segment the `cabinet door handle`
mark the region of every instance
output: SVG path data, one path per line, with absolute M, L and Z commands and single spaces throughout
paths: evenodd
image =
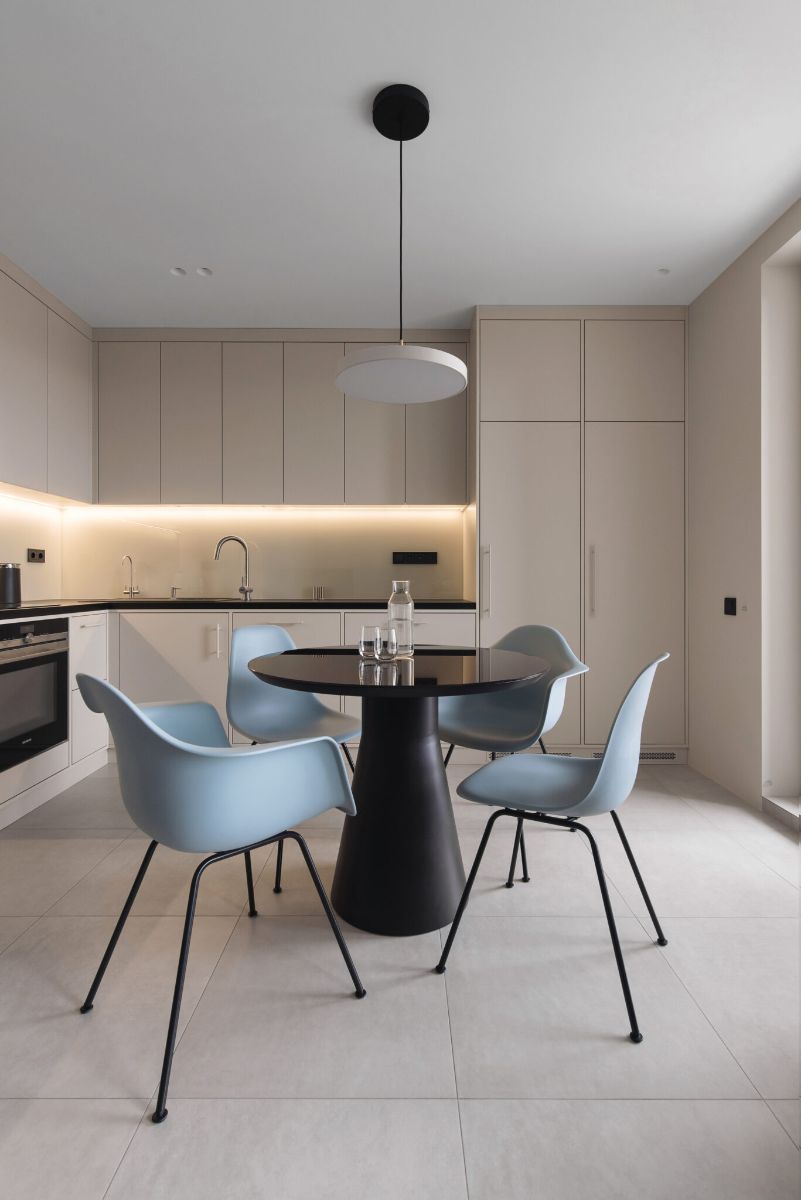
M 279 623 L 279 627 L 287 628 L 292 627 L 301 626 L 305 624 L 305 622 L 301 620 L 297 621 L 287 621 Z
M 220 660 L 221 654 L 221 627 L 219 623 L 215 625 L 216 641 L 216 658 Z
M 79 624 L 79 628 L 84 629 L 96 628 L 100 628 L 104 626 L 104 621 L 98 621 L 96 622 L 82 622 Z
M 589 600 L 589 612 L 590 616 L 596 616 L 596 549 L 595 545 L 590 545 L 589 550 L 589 578 L 588 582 Z
M 491 607 L 491 546 L 484 546 L 481 552 L 481 576 L 480 585 L 483 602 L 482 609 L 483 614 L 489 615 Z M 486 564 L 486 572 L 484 569 Z

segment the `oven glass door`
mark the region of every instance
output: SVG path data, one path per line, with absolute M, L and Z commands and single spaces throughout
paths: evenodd
M 65 740 L 68 735 L 68 694 L 67 655 L 64 651 L 22 659 L 0 665 L 0 770 L 6 769 Z

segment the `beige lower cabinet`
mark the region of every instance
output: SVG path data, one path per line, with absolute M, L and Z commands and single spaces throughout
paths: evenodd
M 303 648 L 339 646 L 341 639 L 341 615 L 339 611 L 327 610 L 289 610 L 285 611 L 271 610 L 256 610 L 245 612 L 239 610 L 232 613 L 232 630 L 255 625 L 277 625 L 286 630 L 298 648 Z M 319 700 L 333 710 L 340 710 L 340 700 L 339 696 L 319 695 Z M 232 741 L 236 744 L 245 744 L 248 740 L 232 729 Z
M 436 646 L 474 646 L 476 642 L 476 620 L 474 612 L 454 612 L 417 610 L 415 617 L 415 645 L 422 648 L 426 644 Z M 357 647 L 362 625 L 387 625 L 387 609 L 375 610 L 345 611 L 344 616 L 344 645 Z M 343 711 L 357 718 L 361 718 L 361 701 L 354 697 L 344 697 Z
M 70 690 L 69 738 L 71 763 L 76 763 L 96 752 L 107 748 L 109 743 L 108 725 L 104 714 L 94 712 L 87 707 L 78 689 L 76 675 L 81 673 L 104 679 L 108 679 L 108 651 L 107 632 L 108 618 L 105 612 L 84 613 L 69 617 L 69 662 Z
M 480 644 L 491 645 L 516 626 L 541 623 L 557 628 L 580 655 L 581 579 L 581 488 L 580 427 L 578 422 L 503 422 L 482 422 L 480 436 Z M 547 740 L 556 745 L 574 745 L 580 742 L 580 684 L 576 679 L 568 685 L 564 714 Z
M 167 701 L 206 701 L 215 706 L 227 728 L 226 701 L 228 669 L 229 611 L 173 611 L 121 612 L 119 623 L 119 668 L 120 690 L 136 703 Z
M 675 746 L 685 742 L 684 630 L 685 626 L 684 503 L 684 425 L 678 422 L 587 422 L 585 438 L 585 542 L 586 564 L 585 611 L 585 659 L 590 669 L 585 678 L 585 742 L 603 745 L 619 704 L 637 672 L 661 653 L 669 650 L 671 657 L 657 672 L 645 720 L 643 736 L 644 745 Z

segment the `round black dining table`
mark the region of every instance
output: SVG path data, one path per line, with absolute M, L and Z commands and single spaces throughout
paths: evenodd
M 441 928 L 452 922 L 465 882 L 465 877 L 439 739 L 437 698 L 488 693 L 519 687 L 540 679 L 550 668 L 545 659 L 493 648 L 418 648 L 414 656 L 383 663 L 361 659 L 356 649 L 338 647 L 292 651 L 253 659 L 248 666 L 262 681 L 289 689 L 362 698 L 362 730 L 352 787 L 358 813 L 345 821 L 332 888 L 332 902 L 340 917 L 362 930 L 390 936 L 416 935 Z

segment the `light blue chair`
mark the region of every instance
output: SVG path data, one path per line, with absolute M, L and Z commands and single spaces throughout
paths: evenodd
M 498 808 L 489 818 L 436 971 L 443 972 L 494 824 L 503 815 L 516 819 L 518 834 L 527 820 L 584 833 L 591 849 L 631 1028 L 629 1037 L 635 1043 L 642 1042 L 597 844 L 589 829 L 579 822 L 581 818 L 610 812 L 656 931 L 659 946 L 667 943 L 616 811 L 630 795 L 637 777 L 643 720 L 656 668 L 670 656 L 665 653 L 646 667 L 633 682 L 616 715 L 601 759 L 567 758 L 555 756 L 526 756 L 502 758 L 479 769 L 460 784 L 458 794 L 467 800 Z
M 255 625 L 234 630 L 231 642 L 226 706 L 229 720 L 234 728 L 255 743 L 282 742 L 319 737 L 328 737 L 340 744 L 352 769 L 352 761 L 344 741 L 361 733 L 358 720 L 329 709 L 312 693 L 282 688 L 266 683 L 255 676 L 248 665 L 254 658 L 287 652 L 297 647 L 287 630 L 275 625 Z
M 495 648 L 519 652 L 542 658 L 549 663 L 549 670 L 541 679 L 524 687 L 493 693 L 442 698 L 438 705 L 440 739 L 451 744 L 444 759 L 446 768 L 456 745 L 489 753 L 493 759 L 498 754 L 512 754 L 526 750 L 538 742 L 543 754 L 547 753 L 543 738 L 558 723 L 564 707 L 567 679 L 587 672 L 587 668 L 576 656 L 563 636 L 554 628 L 543 625 L 526 625 L 515 628 L 495 643 Z M 525 840 L 521 829 L 517 829 L 506 886 L 513 887 L 518 850 L 521 856 L 522 882 L 529 882 Z
M 115 742 L 122 797 L 129 815 L 151 840 L 81 1011 L 92 1010 L 94 999 L 158 843 L 180 851 L 207 854 L 192 876 L 154 1122 L 163 1121 L 195 910 L 201 876 L 210 865 L 240 854 L 244 855 L 250 916 L 256 917 L 251 858 L 253 849 L 289 838 L 297 842 L 347 966 L 358 997 L 365 992 L 304 839 L 291 826 L 335 807 L 352 816 L 356 810 L 344 765 L 334 740 L 322 738 L 275 747 L 231 747 L 217 712 L 210 704 L 196 703 L 136 706 L 109 683 L 84 674 L 76 675 L 82 697 L 92 711 L 105 713 Z
M 353 773 L 354 764 L 345 740 L 359 735 L 361 726 L 354 718 L 332 711 L 312 693 L 282 688 L 265 682 L 254 675 L 248 664 L 255 658 L 296 649 L 296 645 L 289 633 L 281 626 L 265 624 L 245 627 L 234 630 L 231 641 L 226 706 L 228 718 L 234 729 L 250 739 L 253 744 L 283 742 L 320 737 L 329 737 L 339 744 Z M 273 892 L 280 894 L 283 859 L 283 843 L 278 844 Z

